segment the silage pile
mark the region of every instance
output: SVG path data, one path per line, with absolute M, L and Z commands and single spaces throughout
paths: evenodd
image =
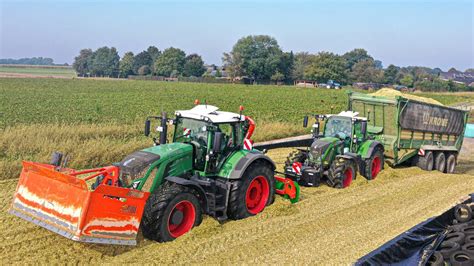
M 400 96 L 409 99 L 432 104 L 441 105 L 443 106 L 443 104 L 431 98 L 427 98 L 410 94 L 404 93 L 401 92 L 390 88 L 383 88 L 371 94 L 368 95 L 377 96 L 381 96 L 391 98 L 395 98 L 396 96 Z

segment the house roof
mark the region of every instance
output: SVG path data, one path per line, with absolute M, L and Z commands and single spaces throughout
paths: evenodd
M 198 105 L 193 108 L 189 110 L 180 110 L 175 113 L 178 116 L 199 120 L 208 121 L 214 123 L 225 123 L 236 122 L 245 120 L 245 116 L 242 116 L 237 113 L 227 112 L 223 111 L 219 111 L 218 112 L 219 108 L 211 105 Z

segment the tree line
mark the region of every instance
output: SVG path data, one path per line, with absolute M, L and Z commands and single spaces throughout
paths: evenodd
M 224 53 L 222 59 L 223 64 L 222 68 L 228 77 L 232 79 L 245 77 L 257 83 L 268 81 L 290 83 L 296 80 L 310 80 L 322 83 L 332 80 L 343 85 L 360 83 L 396 84 L 428 90 L 453 91 L 474 89 L 465 85 L 439 79 L 442 69 L 417 66 L 401 67 L 391 64 L 384 69 L 382 62 L 372 57 L 366 50 L 359 48 L 347 52 L 341 55 L 325 51 L 314 54 L 303 52 L 283 51 L 275 38 L 267 35 L 252 35 L 241 38 L 236 42 L 231 51 Z M 72 65 L 80 76 L 95 76 L 126 77 L 130 75 L 152 75 L 170 77 L 201 77 L 206 71 L 202 57 L 197 54 L 186 55 L 184 51 L 171 47 L 161 51 L 153 45 L 149 48 L 135 55 L 131 52 L 126 52 L 121 59 L 115 48 L 102 47 L 94 51 L 90 49 L 82 49 Z
M 55 65 L 53 60 L 52 58 L 34 57 L 32 58 L 26 58 L 14 59 L 8 58 L 4 59 L 0 59 L 0 64 L 4 64 L 23 65 L 46 65 L 50 66 Z M 66 64 L 65 64 L 63 65 L 68 65 Z
M 440 79 L 439 75 L 443 71 L 439 68 L 432 68 L 417 66 L 400 67 L 392 64 L 384 68 L 381 61 L 374 58 L 364 49 L 358 48 L 340 55 L 329 52 L 320 52 L 316 54 L 311 54 L 307 52 L 300 52 L 295 54 L 291 51 L 287 52 L 282 51 L 274 37 L 263 35 L 242 37 L 233 47 L 232 52 L 224 53 L 223 60 L 226 69 L 231 77 L 248 76 L 256 80 L 269 80 L 290 82 L 296 80 L 309 80 L 324 83 L 333 80 L 344 85 L 359 83 L 371 83 L 397 85 L 397 84 L 424 90 L 445 91 L 474 90 L 466 85 Z M 474 72 L 469 68 L 467 72 Z M 456 71 L 453 67 L 450 71 Z
M 194 76 L 198 77 L 203 75 L 206 70 L 204 67 L 204 63 L 200 55 L 196 54 L 192 54 L 186 55 L 186 53 L 180 49 L 171 47 L 161 51 L 156 46 L 151 46 L 136 55 L 132 52 L 126 52 L 121 59 L 115 47 L 110 48 L 105 46 L 93 51 L 90 49 L 82 49 L 79 54 L 74 60 L 73 67 L 80 76 L 118 77 L 125 78 L 131 75 L 153 75 L 169 77 L 173 77 L 184 76 L 189 77 Z

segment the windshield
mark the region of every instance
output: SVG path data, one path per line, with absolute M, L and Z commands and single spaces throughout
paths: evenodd
M 337 137 L 343 139 L 351 136 L 351 119 L 347 117 L 343 117 L 331 116 L 326 122 L 325 127 L 324 136 L 329 137 Z
M 207 145 L 207 135 L 206 126 L 209 124 L 204 121 L 197 120 L 186 118 L 178 118 L 175 131 L 174 140 L 176 142 L 189 142 L 194 141 L 202 143 Z

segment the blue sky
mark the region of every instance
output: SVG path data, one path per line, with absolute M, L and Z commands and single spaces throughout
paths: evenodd
M 96 48 L 107 45 L 116 47 L 121 55 L 127 51 L 139 52 L 153 44 L 161 50 L 171 46 L 180 48 L 189 53 L 200 53 L 207 63 L 221 64 L 222 53 L 231 50 L 233 45 L 240 37 L 252 34 L 267 34 L 276 38 L 283 50 L 316 52 L 327 51 L 341 54 L 355 48 L 365 48 L 374 57 L 382 61 L 384 65 L 394 64 L 402 66 L 417 65 L 440 67 L 445 70 L 453 66 L 461 70 L 474 67 L 473 1 L 407 1 L 376 1 L 372 0 L 358 1 L 284 1 L 280 0 L 210 1 L 111 1 L 72 0 L 58 1 L 44 0 L 22 1 L 0 0 L 0 58 L 14 58 L 40 56 L 53 58 L 56 63 L 71 62 L 81 48 Z

